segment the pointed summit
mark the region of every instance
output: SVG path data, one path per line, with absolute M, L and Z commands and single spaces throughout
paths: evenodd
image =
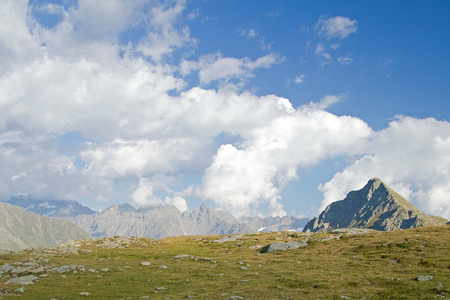
M 426 215 L 397 193 L 390 188 L 378 178 L 373 178 L 360 190 L 350 192 L 344 200 L 339 201 L 332 203 L 316 218 L 311 219 L 305 227 L 303 231 L 318 232 L 326 232 L 334 229 L 343 228 L 363 228 L 387 231 L 417 227 L 445 225 L 447 220 L 437 217 Z

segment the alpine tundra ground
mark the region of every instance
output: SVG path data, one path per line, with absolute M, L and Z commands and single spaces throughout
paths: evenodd
M 450 225 L 390 232 L 369 231 L 361 234 L 336 233 L 312 234 L 286 232 L 251 234 L 231 236 L 184 236 L 153 240 L 145 238 L 129 238 L 119 237 L 76 241 L 58 247 L 23 251 L 18 253 L 4 252 L 0 255 L 0 298 L 45 299 L 255 299 L 450 299 Z M 307 241 L 307 246 L 292 250 L 261 253 L 270 244 L 284 241 Z

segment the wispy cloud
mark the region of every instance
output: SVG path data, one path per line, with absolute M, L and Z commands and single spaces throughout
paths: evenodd
M 345 57 L 346 56 L 342 57 L 341 56 L 337 58 L 337 61 L 342 64 L 344 65 L 348 65 L 352 63 L 353 62 L 353 58 L 349 56 Z
M 301 74 L 299 75 L 294 78 L 294 82 L 298 84 L 303 83 L 304 81 L 305 75 L 303 74 Z
M 358 28 L 357 21 L 349 19 L 350 18 L 339 16 L 326 19 L 322 17 L 321 18 L 316 25 L 316 29 L 318 29 L 320 35 L 329 39 L 335 38 L 342 39 L 346 39 L 351 33 L 356 33 Z
M 277 55 L 271 54 L 252 60 L 249 58 L 238 59 L 233 57 L 224 57 L 220 54 L 202 56 L 198 61 L 182 61 L 181 69 L 184 74 L 188 74 L 194 70 L 198 70 L 198 74 L 201 84 L 207 84 L 213 81 L 221 80 L 227 82 L 230 80 L 235 79 L 241 81 L 253 76 L 253 71 L 260 68 L 268 68 L 274 64 L 280 63 L 284 60 Z
M 241 29 L 237 31 L 241 34 L 241 36 L 251 39 L 255 38 L 258 35 L 255 29 Z

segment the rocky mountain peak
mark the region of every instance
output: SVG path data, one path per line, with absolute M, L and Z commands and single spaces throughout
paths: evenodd
M 363 228 L 381 230 L 389 230 L 404 229 L 414 227 L 445 225 L 447 220 L 438 217 L 428 216 L 422 212 L 401 196 L 394 191 L 378 178 L 373 178 L 360 190 L 350 192 L 344 200 L 339 201 L 332 203 L 316 218 L 311 219 L 305 227 L 303 231 L 320 232 L 324 232 L 340 228 Z

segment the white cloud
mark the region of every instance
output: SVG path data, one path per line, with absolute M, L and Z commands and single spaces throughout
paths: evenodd
M 370 127 L 359 119 L 348 117 L 338 117 L 315 107 L 311 105 L 307 105 L 287 115 L 281 116 L 264 126 L 255 129 L 249 137 L 238 147 L 231 145 L 224 145 L 219 148 L 211 166 L 206 170 L 201 189 L 199 193 L 203 198 L 213 200 L 218 207 L 228 210 L 237 215 L 248 214 L 258 209 L 260 204 L 268 203 L 273 215 L 284 215 L 282 208 L 279 202 L 280 192 L 287 183 L 297 177 L 296 172 L 299 167 L 307 167 L 312 166 L 325 159 L 349 153 L 371 133 Z M 324 100 L 324 103 L 336 101 L 334 97 L 328 96 L 334 100 Z
M 176 28 L 175 21 L 178 19 L 185 8 L 185 0 L 179 0 L 173 5 L 166 3 L 152 7 L 151 16 L 149 23 L 151 30 L 148 34 L 137 46 L 137 50 L 157 61 L 164 57 L 164 55 L 171 53 L 176 48 L 178 48 L 184 45 L 195 44 L 196 41 L 190 37 L 190 33 L 188 27 Z
M 165 197 L 165 203 L 168 204 L 174 205 L 180 212 L 184 212 L 188 210 L 188 206 L 186 200 L 183 198 L 179 196 L 176 196 L 172 198 L 170 197 Z
M 321 99 L 320 100 L 319 102 L 311 102 L 307 105 L 304 106 L 307 107 L 314 109 L 320 110 L 324 110 L 334 104 L 342 101 L 344 97 L 344 95 L 327 95 Z
M 145 205 L 158 205 L 163 203 L 162 200 L 154 195 L 154 190 L 155 188 L 151 179 L 147 178 L 142 178 L 139 180 L 139 184 L 137 188 L 131 195 L 132 202 L 140 206 Z
M 323 44 L 324 43 L 318 43 L 318 44 L 315 50 L 315 55 L 320 56 L 327 60 L 331 59 L 331 55 L 329 53 L 325 52 L 326 50 Z
M 0 74 L 3 75 L 8 73 L 10 69 L 18 65 L 25 65 L 41 56 L 42 52 L 39 41 L 35 36 L 31 35 L 27 23 L 29 21 L 27 15 L 27 5 L 26 1 L 4 0 L 0 6 L 0 19 L 2 20 L 0 23 Z
M 241 36 L 246 37 L 251 39 L 256 37 L 257 35 L 256 31 L 253 29 L 240 29 L 242 30 L 237 30 L 239 31 Z
M 296 76 L 294 80 L 294 82 L 298 84 L 303 83 L 305 76 L 304 74 L 299 74 L 301 75 Z
M 349 57 L 338 57 L 337 61 L 338 59 L 338 63 L 339 62 L 344 65 L 348 65 L 352 63 L 353 62 L 353 58 Z
M 181 65 L 181 70 L 183 74 L 188 74 L 194 70 L 199 70 L 198 74 L 201 84 L 207 84 L 213 81 L 220 80 L 227 82 L 233 79 L 241 81 L 253 76 L 253 71 L 260 68 L 268 68 L 275 64 L 282 62 L 283 59 L 274 54 L 269 54 L 253 61 L 248 57 L 240 59 L 232 57 L 223 57 L 220 53 L 213 55 L 206 55 L 200 58 L 198 62 L 187 61 L 183 61 Z
M 329 39 L 333 38 L 344 39 L 348 37 L 351 34 L 356 32 L 358 28 L 357 25 L 357 21 L 351 20 L 346 17 L 338 16 L 327 19 L 321 18 L 316 25 L 316 28 L 319 29 L 319 34 Z
M 365 155 L 337 174 L 328 182 L 319 188 L 324 194 L 324 199 L 322 203 L 322 209 L 331 202 L 343 199 L 350 190 L 359 189 L 372 177 L 379 177 L 400 194 L 417 205 L 422 210 L 428 213 L 450 218 L 449 186 L 450 178 L 450 123 L 433 119 L 419 119 L 399 116 L 396 120 L 391 122 L 388 128 L 373 134 L 369 142 L 365 144 L 359 151 Z

